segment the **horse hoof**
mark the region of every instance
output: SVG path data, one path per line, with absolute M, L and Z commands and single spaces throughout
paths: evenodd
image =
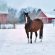
M 42 42 L 42 39 L 39 41 Z
M 36 43 L 36 40 L 33 42 Z
M 33 43 L 31 42 L 30 42 L 31 44 Z
M 30 44 L 32 44 L 31 42 Z

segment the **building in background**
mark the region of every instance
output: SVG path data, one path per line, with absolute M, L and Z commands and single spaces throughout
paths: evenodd
M 44 23 L 50 23 L 54 22 L 55 19 L 55 15 L 52 13 L 55 13 L 53 10 L 53 12 L 51 11 L 52 12 L 47 12 L 43 11 L 40 9 L 38 9 L 36 18 L 40 18 Z
M 19 11 L 20 17 L 19 18 L 19 22 L 22 23 L 24 22 L 24 15 L 23 17 L 24 13 L 22 12 L 28 12 L 29 15 L 32 20 L 36 19 L 40 19 L 44 22 L 42 23 L 48 24 L 46 23 L 51 23 L 55 22 L 54 19 L 55 21 L 55 14 L 52 13 L 55 13 L 54 11 L 49 11 L 47 12 L 42 10 L 42 9 L 30 8 L 28 10 L 28 6 L 27 8 L 21 9 L 20 13 Z
M 7 4 L 6 3 L 1 1 L 0 4 L 0 24 L 5 24 L 7 21 L 8 15 L 8 11 Z

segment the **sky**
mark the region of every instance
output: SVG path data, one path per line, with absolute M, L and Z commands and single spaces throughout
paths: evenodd
M 8 6 L 13 7 L 19 10 L 22 8 L 31 7 L 44 9 L 42 10 L 51 10 L 55 8 L 54 4 L 55 6 L 55 0 L 2 0 L 5 2 L 6 1 L 8 5 Z

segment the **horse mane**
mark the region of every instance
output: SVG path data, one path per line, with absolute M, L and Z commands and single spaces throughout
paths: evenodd
M 27 19 L 28 17 L 28 23 L 32 22 L 32 21 L 28 15 Z

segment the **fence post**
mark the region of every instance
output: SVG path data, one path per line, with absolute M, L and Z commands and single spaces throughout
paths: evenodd
M 1 28 L 1 22 L 0 24 L 0 30 Z

